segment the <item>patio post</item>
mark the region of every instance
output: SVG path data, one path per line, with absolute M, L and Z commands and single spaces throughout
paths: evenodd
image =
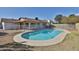
M 30 30 L 31 24 L 30 22 L 28 26 L 29 28 Z
M 37 22 L 35 25 L 35 28 L 37 28 Z
M 4 31 L 5 29 L 5 24 L 6 23 L 2 22 L 2 27 Z
M 42 28 L 42 23 L 40 23 L 40 28 Z

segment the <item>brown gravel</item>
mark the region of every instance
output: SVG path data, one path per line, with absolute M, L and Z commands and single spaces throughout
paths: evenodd
M 4 31 L 0 30 L 0 35 L 1 33 L 0 38 L 0 45 L 1 45 L 14 42 L 13 39 L 14 35 L 18 34 L 24 31 L 18 30 L 6 30 Z M 3 33 L 6 33 L 4 36 Z

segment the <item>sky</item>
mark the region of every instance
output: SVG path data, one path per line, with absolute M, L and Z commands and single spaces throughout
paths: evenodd
M 79 8 L 77 7 L 0 7 L 0 18 L 4 17 L 5 18 L 13 18 L 26 17 L 33 18 L 38 17 L 40 19 L 54 19 L 55 16 L 59 14 L 61 14 L 67 16 L 71 14 L 78 14 L 79 16 Z

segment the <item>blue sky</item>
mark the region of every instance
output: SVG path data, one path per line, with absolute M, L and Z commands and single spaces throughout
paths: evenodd
M 58 14 L 67 15 L 75 13 L 73 14 L 79 14 L 79 8 L 77 7 L 0 7 L 0 17 L 14 18 L 24 17 L 28 17 L 33 18 L 37 17 L 41 19 L 52 19 Z

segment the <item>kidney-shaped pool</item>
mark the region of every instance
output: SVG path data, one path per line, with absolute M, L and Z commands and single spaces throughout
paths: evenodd
M 51 29 L 45 29 L 43 30 L 39 30 L 35 31 L 22 34 L 22 37 L 29 40 L 49 40 L 55 37 L 61 33 L 64 31 L 62 31 Z
M 17 35 L 14 37 L 14 40 L 17 42 L 21 42 L 21 43 L 33 46 L 46 46 L 56 44 L 62 41 L 66 35 L 68 33 L 70 33 L 68 31 L 60 29 L 61 30 L 57 29 L 45 29 L 43 30 L 38 30 L 29 32 L 25 32 Z

